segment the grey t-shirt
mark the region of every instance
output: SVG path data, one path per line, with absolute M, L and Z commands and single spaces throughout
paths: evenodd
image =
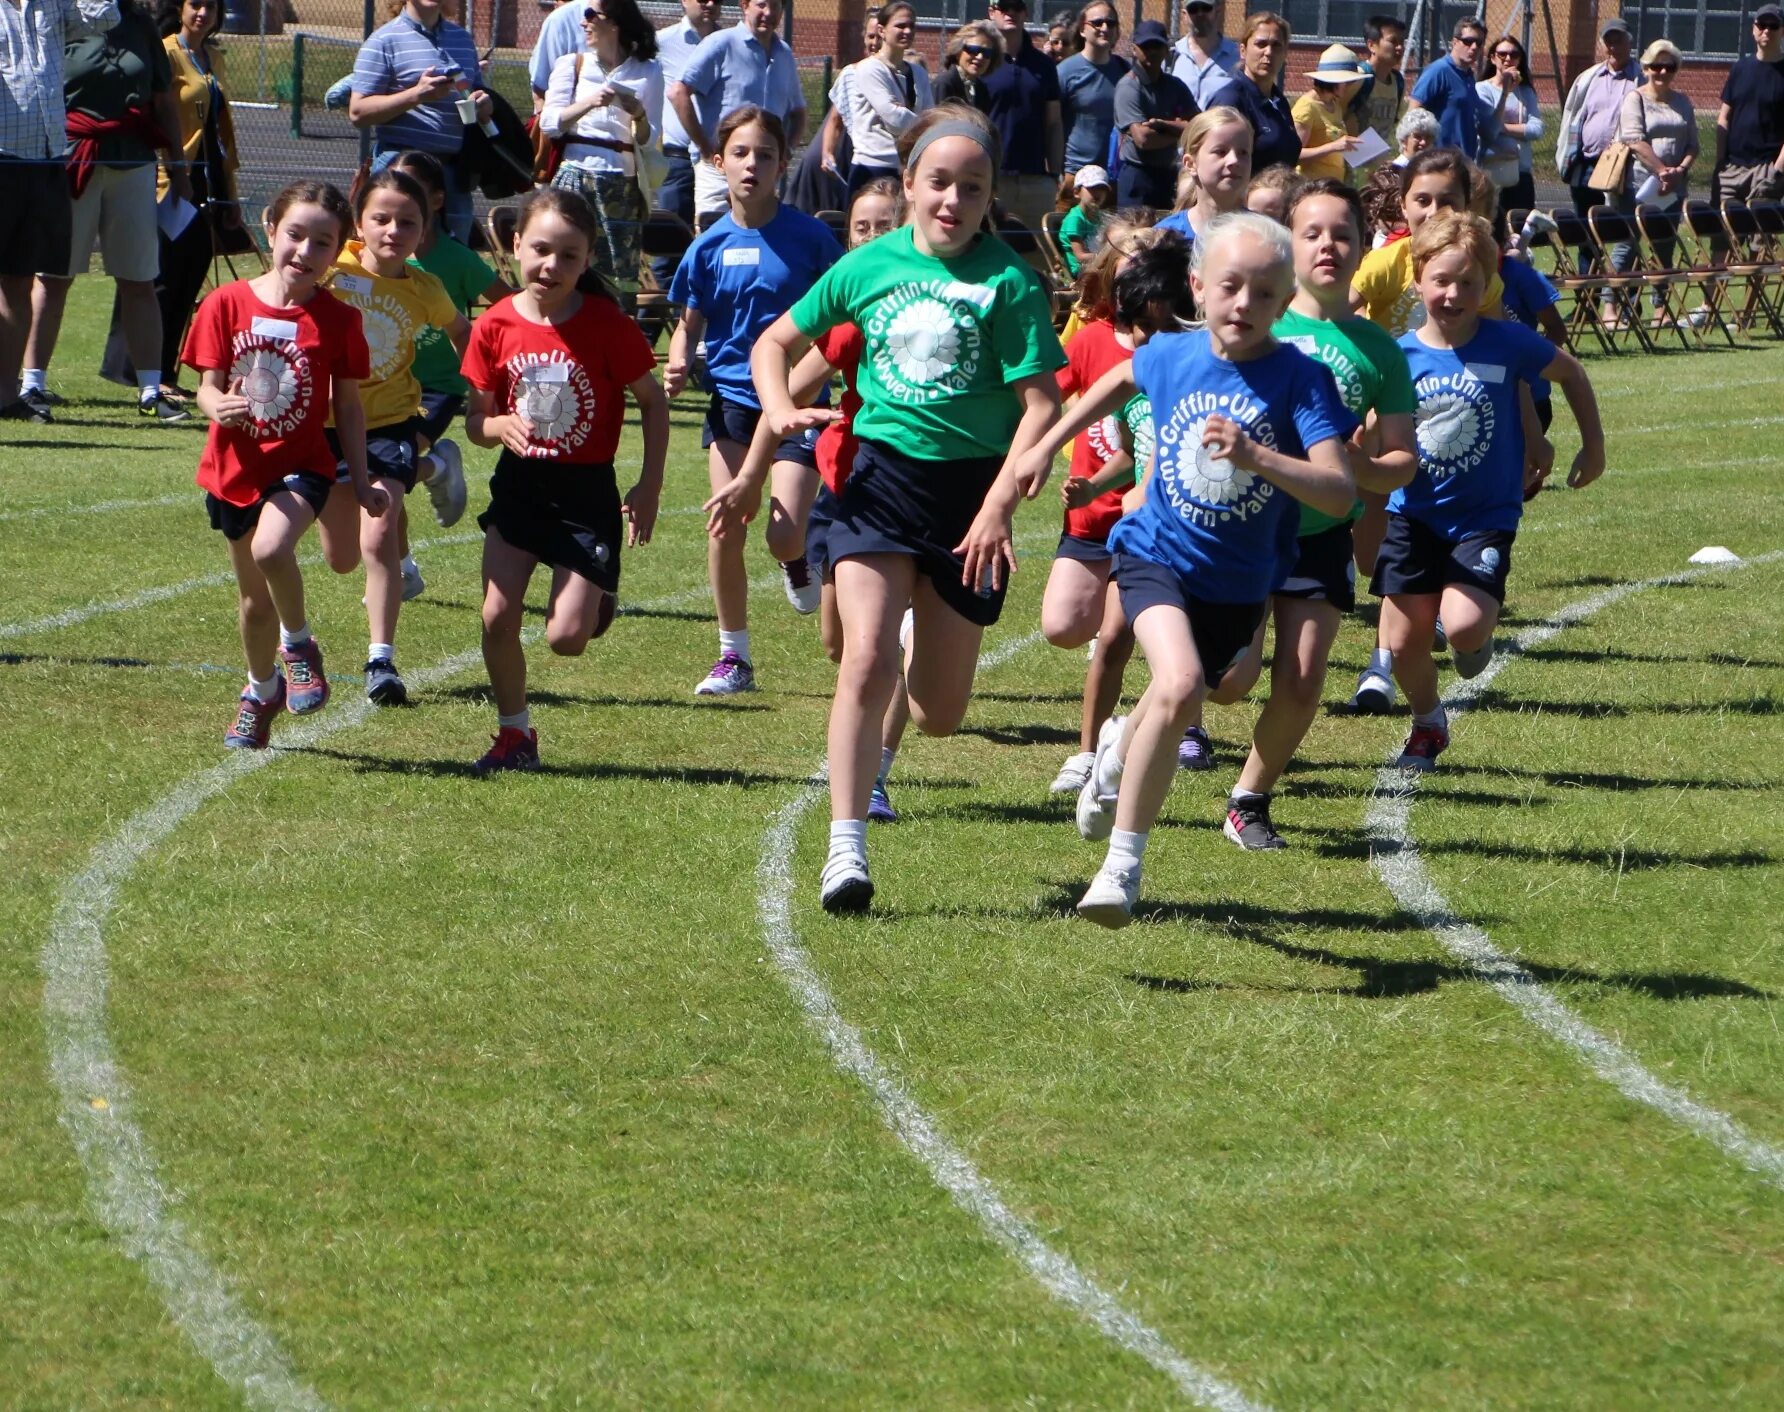
M 1115 126 L 1114 103 L 1117 85 L 1130 68 L 1127 61 L 1115 55 L 1099 67 L 1081 53 L 1069 57 L 1059 65 L 1058 76 L 1065 133 L 1065 171 L 1073 172 L 1087 165 L 1102 165 L 1107 161 L 1109 136 Z
M 1169 145 L 1148 150 L 1137 147 L 1126 130 L 1135 123 L 1155 118 L 1187 120 L 1196 116 L 1199 110 L 1185 85 L 1169 73 L 1161 73 L 1155 81 L 1147 82 L 1140 69 L 1135 68 L 1122 78 L 1116 88 L 1114 103 L 1114 123 L 1123 133 L 1119 151 L 1120 161 L 1156 169 L 1175 168 L 1180 160 L 1177 148 Z

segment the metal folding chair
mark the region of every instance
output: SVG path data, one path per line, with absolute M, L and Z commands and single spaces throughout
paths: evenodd
M 1590 228 L 1571 208 L 1558 208 L 1549 214 L 1555 230 L 1539 232 L 1531 242 L 1530 252 L 1547 251 L 1553 258 L 1554 272 L 1551 278 L 1558 292 L 1572 300 L 1564 318 L 1570 344 L 1577 352 L 1588 333 L 1604 352 L 1619 352 L 1600 323 L 1600 301 L 1604 292 L 1604 281 L 1597 272 L 1583 268 L 1575 253 L 1579 247 L 1592 245 Z
M 1720 310 L 1728 288 L 1725 273 L 1711 261 L 1706 244 L 1688 236 L 1689 224 L 1683 210 L 1640 206 L 1633 217 L 1642 237 L 1641 252 L 1642 268 L 1662 283 L 1673 330 L 1685 346 L 1703 348 L 1712 332 L 1719 330 L 1732 347 L 1734 339 Z M 1699 301 L 1696 307 L 1686 311 L 1694 293 Z
M 839 242 L 846 248 L 848 243 L 848 220 L 845 211 L 826 209 L 815 212 L 815 218 L 827 226 Z
M 487 211 L 484 224 L 491 254 L 501 278 L 512 286 L 519 287 L 521 283 L 513 258 L 514 241 L 517 232 L 518 208 L 513 205 L 494 205 Z
M 1641 294 L 1645 286 L 1644 278 L 1633 266 L 1629 272 L 1618 272 L 1612 267 L 1610 251 L 1613 245 L 1640 239 L 1633 219 L 1604 204 L 1590 208 L 1585 221 L 1596 268 L 1605 290 L 1611 296 L 1616 312 L 1616 322 L 1607 325 L 1601 318 L 1600 325 L 1608 341 L 1615 345 L 1620 334 L 1630 334 L 1645 352 L 1654 352 L 1654 343 L 1648 335 L 1642 316 Z
M 1772 287 L 1784 279 L 1784 265 L 1770 254 L 1768 241 L 1753 210 L 1741 202 L 1724 202 L 1721 211 L 1723 230 L 1729 244 L 1729 256 L 1726 269 L 1731 279 L 1743 281 L 1745 298 L 1735 316 L 1736 327 L 1748 331 L 1761 315 L 1774 336 L 1784 337 L 1784 317 L 1780 314 L 1778 294 Z

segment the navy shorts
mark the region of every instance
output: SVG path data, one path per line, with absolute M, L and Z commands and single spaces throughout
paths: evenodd
M 1355 608 L 1355 571 L 1351 525 L 1347 522 L 1298 539 L 1298 558 L 1287 579 L 1276 591 L 1278 596 L 1330 602 L 1343 613 Z
M 813 571 L 825 582 L 831 581 L 828 557 L 828 535 L 840 501 L 827 485 L 820 484 L 808 518 L 806 537 L 806 558 Z
M 1503 605 L 1515 531 L 1487 530 L 1452 539 L 1409 517 L 1392 513 L 1379 551 L 1370 588 L 1378 596 L 1439 594 L 1451 583 L 1476 588 Z
M 717 440 L 727 440 L 748 447 L 753 440 L 762 413 L 760 409 L 729 401 L 715 394 L 710 400 L 702 429 L 702 449 L 710 448 Z M 781 440 L 774 455 L 775 463 L 790 462 L 816 470 L 816 443 L 822 428 L 811 428 Z
M 306 503 L 319 516 L 329 497 L 333 483 L 328 477 L 314 472 L 298 471 L 285 476 L 282 481 L 266 490 L 255 504 L 244 507 L 235 505 L 207 492 L 204 501 L 211 526 L 224 534 L 227 540 L 237 541 L 252 533 L 257 525 L 263 507 L 271 495 L 281 490 L 290 491 Z
M 465 407 L 467 399 L 463 395 L 425 390 L 421 393 L 421 413 L 414 423 L 414 432 L 431 446 L 444 437 Z
M 1185 581 L 1169 567 L 1117 551 L 1114 571 L 1124 615 L 1131 625 L 1146 608 L 1163 605 L 1178 608 L 1186 614 L 1208 688 L 1213 689 L 1246 655 L 1266 610 L 1267 601 L 1234 604 L 1210 602 L 1191 594 Z
M 399 423 L 368 429 L 366 433 L 367 472 L 371 479 L 389 479 L 398 481 L 406 492 L 414 488 L 417 477 L 416 417 Z M 336 484 L 349 484 L 351 479 L 335 429 L 327 428 L 326 435 L 330 449 L 337 458 Z
M 1054 557 L 1095 564 L 1106 564 L 1114 557 L 1106 542 L 1068 533 L 1062 533 Z
M 928 578 L 943 601 L 971 623 L 992 626 L 1000 617 L 1007 587 L 975 589 L 962 584 L 963 560 L 953 552 L 968 532 L 1000 470 L 1002 457 L 973 458 L 942 463 L 917 461 L 863 439 L 852 472 L 839 498 L 827 535 L 826 557 L 831 570 L 842 558 L 871 554 L 901 554 L 915 557 L 918 573 Z
M 617 593 L 625 522 L 612 463 L 567 464 L 519 457 L 504 449 L 490 481 L 491 504 L 477 519 L 482 530 L 496 529 L 504 541 L 554 568 L 568 569 L 610 593 Z

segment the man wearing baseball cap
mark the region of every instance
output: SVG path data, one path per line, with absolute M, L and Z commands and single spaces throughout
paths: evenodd
M 1187 87 L 1199 111 L 1206 108 L 1213 93 L 1226 84 L 1240 68 L 1239 46 L 1223 33 L 1223 7 L 1219 0 L 1187 0 L 1184 5 L 1185 31 L 1171 51 L 1171 73 Z
M 1064 160 L 1064 132 L 1060 89 L 1055 63 L 1030 40 L 1025 28 L 1028 12 L 1027 0 L 990 0 L 988 18 L 998 29 L 1005 43 L 1005 59 L 983 80 L 990 98 L 987 115 L 1000 132 L 1004 166 L 998 180 L 998 198 L 1030 230 L 1039 230 L 1042 216 L 1054 208 Z
M 1712 196 L 1714 202 L 1772 200 L 1784 195 L 1784 13 L 1778 4 L 1764 3 L 1755 10 L 1752 21 L 1756 55 L 1739 59 L 1731 68 L 1722 91 L 1716 130 L 1716 156 Z
M 1583 216 L 1595 205 L 1606 204 L 1633 211 L 1633 201 L 1628 189 L 1603 193 L 1590 185 L 1590 176 L 1604 150 L 1619 138 L 1623 98 L 1644 81 L 1642 71 L 1633 57 L 1633 35 L 1626 21 L 1614 16 L 1600 26 L 1605 60 L 1588 68 L 1573 84 L 1564 103 L 1557 154 L 1558 173 L 1568 185 L 1575 210 Z M 1634 266 L 1634 246 L 1621 242 L 1611 247 L 1611 264 L 1618 273 L 1625 273 Z M 1613 304 L 1607 300 L 1604 316 L 1609 323 L 1618 318 Z
M 1186 86 L 1164 69 L 1171 52 L 1169 34 L 1158 20 L 1142 20 L 1133 33 L 1134 68 L 1116 85 L 1114 106 L 1116 127 L 1122 132 L 1116 197 L 1121 207 L 1142 206 L 1168 212 L 1175 204 L 1176 176 L 1179 165 L 1177 148 L 1184 127 L 1200 111 Z

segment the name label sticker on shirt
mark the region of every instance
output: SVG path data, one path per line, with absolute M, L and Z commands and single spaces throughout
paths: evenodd
M 1508 370 L 1502 365 L 1474 363 L 1467 363 L 1464 371 L 1483 383 L 1503 384 L 1506 380 Z
M 269 318 L 261 316 L 254 316 L 251 321 L 251 331 L 253 335 L 281 341 L 294 342 L 298 339 L 299 327 L 296 321 Z
M 333 284 L 336 289 L 360 296 L 368 296 L 373 293 L 374 283 L 370 277 L 341 274 L 336 276 Z
M 551 362 L 529 366 L 522 374 L 523 381 L 539 384 L 565 383 L 569 381 L 569 365 L 565 363 Z
M 1292 335 L 1283 339 L 1282 341 L 1309 356 L 1317 356 L 1317 345 L 1315 339 L 1309 335 Z
M 758 266 L 760 262 L 760 248 L 753 246 L 731 246 L 723 250 L 721 263 L 725 266 Z

